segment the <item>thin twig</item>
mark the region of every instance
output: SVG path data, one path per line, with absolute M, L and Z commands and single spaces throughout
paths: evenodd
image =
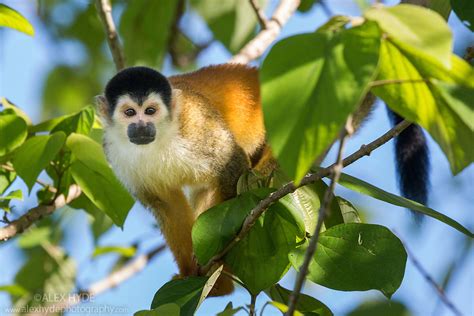
M 251 301 L 249 307 L 249 316 L 255 316 L 255 307 L 257 295 L 251 294 Z
M 53 187 L 49 184 L 42 181 L 38 179 L 34 181 L 39 184 L 45 188 L 47 188 L 50 192 L 55 193 L 57 192 L 56 188 Z M 4 164 L 0 166 L 3 169 L 10 172 L 15 172 L 14 168 L 8 165 Z
M 437 284 L 433 277 L 431 276 L 417 259 L 411 251 L 407 244 L 398 236 L 402 243 L 410 259 L 415 267 L 424 278 L 435 290 L 437 294 L 440 299 L 453 314 L 458 316 L 462 316 L 462 314 L 453 303 L 446 295 L 444 291 L 441 286 Z
M 112 7 L 109 0 L 96 0 L 96 8 L 99 13 L 100 17 L 105 29 L 108 45 L 112 54 L 115 65 L 118 72 L 125 67 L 125 60 L 123 52 L 113 19 L 112 14 Z
M 87 290 L 83 290 L 75 294 L 68 295 L 66 300 L 59 302 L 53 306 L 48 306 L 48 314 L 56 314 L 59 312 L 65 313 L 72 307 L 82 302 L 92 298 L 106 291 L 116 287 L 125 281 L 134 276 L 145 268 L 152 259 L 166 248 L 166 245 L 162 244 L 145 254 L 140 255 L 124 266 L 102 279 L 92 284 Z
M 470 46 L 466 48 L 466 52 L 464 56 L 464 58 L 469 64 L 474 58 L 474 46 Z
M 257 4 L 257 0 L 249 0 L 250 3 L 253 9 L 254 10 L 260 25 L 262 29 L 266 29 L 268 21 L 265 15 L 263 10 L 260 8 L 258 2 Z
M 19 218 L 13 221 L 8 225 L 4 227 L 0 228 L 0 242 L 4 242 L 22 232 L 31 226 L 31 225 L 45 216 L 52 214 L 54 211 L 64 206 L 80 196 L 81 190 L 79 186 L 75 185 L 71 185 L 69 188 L 69 192 L 67 198 L 62 194 L 52 201 L 52 203 L 47 205 L 40 205 L 33 208 Z
M 232 249 L 239 241 L 243 239 L 253 226 L 257 220 L 266 210 L 271 205 L 288 194 L 292 193 L 300 187 L 313 183 L 318 180 L 331 174 L 336 166 L 336 163 L 321 169 L 314 173 L 310 173 L 305 176 L 297 186 L 292 182 L 287 183 L 264 199 L 262 200 L 254 207 L 246 218 L 241 229 L 234 239 L 222 250 L 211 258 L 208 263 L 200 268 L 200 274 L 205 275 L 213 265 L 224 257 L 230 249 Z M 397 136 L 412 123 L 404 120 L 384 134 L 372 142 L 366 145 L 362 145 L 360 149 L 349 156 L 342 161 L 343 167 L 345 167 L 365 156 L 369 156 L 373 150 L 381 146 L 393 138 Z
M 333 170 L 330 184 L 328 188 L 325 192 L 324 198 L 319 210 L 317 224 L 306 251 L 304 261 L 300 268 L 296 279 L 294 288 L 289 298 L 288 309 L 285 315 L 288 316 L 292 316 L 296 308 L 296 305 L 306 277 L 309 267 L 309 265 L 316 251 L 320 233 L 324 220 L 328 212 L 329 207 L 334 195 L 335 187 L 341 173 L 343 166 L 343 152 L 347 139 L 353 134 L 352 117 L 349 115 L 344 129 L 340 137 L 340 143 L 334 169 Z
M 262 30 L 238 52 L 229 62 L 232 63 L 237 63 L 246 64 L 262 55 L 266 49 L 267 49 L 280 33 L 283 26 L 295 12 L 300 4 L 300 0 L 281 0 L 272 17 L 266 24 L 266 28 Z

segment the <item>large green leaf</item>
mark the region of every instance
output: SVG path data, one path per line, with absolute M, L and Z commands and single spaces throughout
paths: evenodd
M 27 125 L 24 119 L 17 115 L 11 111 L 4 111 L 0 112 L 0 156 L 3 156 L 8 153 L 12 151 L 18 147 L 24 142 L 27 137 Z
M 317 251 L 311 261 L 307 278 L 316 283 L 333 289 L 345 291 L 360 291 L 376 289 L 382 292 L 385 296 L 390 297 L 399 287 L 404 275 L 407 255 L 401 241 L 389 230 L 385 227 L 371 224 L 350 223 L 333 226 L 320 234 Z M 304 260 L 305 253 L 308 243 L 290 253 L 290 259 L 293 266 L 298 270 Z
M 304 225 L 301 213 L 290 205 L 277 202 L 270 207 L 257 221 L 248 234 L 229 251 L 224 260 L 230 267 L 232 272 L 236 275 L 249 287 L 252 292 L 257 293 L 277 282 L 287 270 L 289 264 L 287 256 L 288 252 L 295 247 L 297 242 L 304 237 Z M 232 199 L 212 208 L 200 215 L 193 227 L 192 235 L 194 251 L 199 263 L 204 264 L 215 254 L 224 248 L 238 233 L 244 220 L 249 213 L 257 204 L 262 199 L 273 191 L 269 189 L 261 189 L 244 193 L 236 198 Z
M 315 33 L 292 36 L 277 43 L 272 49 L 264 61 L 261 72 L 262 90 L 262 99 L 269 142 L 275 155 L 284 171 L 292 178 L 299 180 L 303 177 L 318 156 L 333 142 L 349 114 L 355 110 L 367 92 L 367 86 L 375 75 L 379 56 L 380 34 L 377 24 L 370 22 L 358 27 L 336 33 Z
M 472 110 L 472 103 L 458 103 L 459 108 L 454 108 L 447 103 L 438 90 L 437 86 L 424 81 L 431 78 L 435 78 L 447 83 L 457 85 L 461 89 L 468 91 L 474 89 L 474 71 L 465 63 L 456 58 L 451 59 L 451 68 L 445 68 L 435 60 L 427 58 L 410 48 L 402 48 L 390 41 L 384 41 L 381 51 L 380 69 L 378 79 L 383 80 L 405 80 L 409 82 L 403 83 L 386 84 L 373 88 L 374 93 L 385 101 L 390 108 L 408 120 L 416 123 L 425 128 L 439 145 L 449 160 L 452 172 L 456 175 L 474 160 L 474 152 L 472 148 L 472 131 L 459 114 L 462 107 L 466 113 Z
M 474 7 L 472 4 L 472 0 L 450 0 L 452 8 L 456 14 L 471 31 L 474 31 Z
M 300 293 L 296 307 L 296 310 L 306 315 L 332 316 L 333 314 L 329 308 L 325 304 L 314 298 L 308 295 Z M 276 284 L 264 292 L 273 300 L 280 303 L 287 304 L 292 291 L 289 290 L 283 287 L 278 284 Z
M 448 0 L 431 0 L 429 3 L 429 8 L 434 11 L 441 15 L 444 19 L 446 21 L 448 21 L 449 16 L 451 12 L 451 8 L 450 1 Z
M 113 221 L 116 225 L 122 227 L 130 209 L 134 203 L 133 199 L 117 179 L 108 164 L 101 146 L 87 136 L 73 133 L 67 138 L 67 145 L 71 150 L 75 158 L 72 163 L 71 168 L 71 172 L 74 179 L 81 187 L 86 196 L 100 209 L 106 213 Z
M 0 4 L 0 28 L 1 26 L 12 28 L 31 36 L 35 35 L 34 34 L 34 30 L 31 24 L 19 13 L 15 10 L 3 4 Z
M 166 1 L 128 1 L 120 21 L 120 32 L 124 41 L 124 50 L 128 63 L 134 65 L 139 62 L 145 63 L 149 65 L 159 65 L 164 57 L 172 26 L 176 12 L 178 0 L 170 0 Z
M 473 233 L 456 221 L 445 215 L 414 201 L 390 193 L 372 185 L 364 181 L 343 173 L 342 173 L 338 182 L 339 184 L 344 186 L 349 189 L 372 197 L 386 202 L 395 205 L 416 211 L 434 218 L 446 224 L 471 237 L 474 237 Z
M 207 277 L 189 277 L 185 279 L 178 279 L 170 281 L 162 286 L 156 293 L 151 304 L 151 309 L 154 309 L 165 304 L 174 303 L 180 307 L 180 316 L 192 316 L 198 306 L 203 289 L 208 279 Z
M 256 30 L 257 22 L 257 18 L 255 13 L 248 1 L 232 0 L 192 0 L 191 3 L 194 9 L 202 16 L 213 33 L 215 39 L 219 40 L 232 54 L 241 49 L 250 39 Z M 261 9 L 265 7 L 266 0 L 256 0 Z
M 448 68 L 451 62 L 452 40 L 451 32 L 449 27 L 441 16 L 430 10 L 420 6 L 405 4 L 401 4 L 393 7 L 385 7 L 379 6 L 371 8 L 364 13 L 364 16 L 370 20 L 376 21 L 384 31 L 394 40 L 404 45 L 412 46 L 424 54 L 428 55 L 436 59 Z
M 65 143 L 66 135 L 62 132 L 59 132 L 49 135 L 34 136 L 29 139 L 16 151 L 12 161 L 14 168 L 19 176 L 21 177 L 28 187 L 31 190 L 35 182 L 42 170 L 46 168 L 59 152 Z

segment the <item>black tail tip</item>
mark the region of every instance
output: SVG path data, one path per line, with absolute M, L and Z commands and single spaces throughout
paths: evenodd
M 430 173 L 430 165 L 429 150 L 427 144 L 426 137 L 421 127 L 417 125 L 412 124 L 399 134 L 395 140 L 395 146 L 396 162 L 398 177 L 398 181 L 401 193 L 405 197 L 423 204 L 428 203 L 428 198 L 430 183 L 429 175 Z M 390 116 L 393 124 L 396 125 L 404 119 L 401 116 L 389 110 Z M 421 214 L 413 211 L 416 219 L 421 221 Z

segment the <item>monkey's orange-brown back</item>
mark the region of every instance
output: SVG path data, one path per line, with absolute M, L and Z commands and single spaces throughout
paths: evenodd
M 172 85 L 184 84 L 208 99 L 212 105 L 216 107 L 227 123 L 235 138 L 237 143 L 242 147 L 247 154 L 251 155 L 265 142 L 265 133 L 263 121 L 263 116 L 260 99 L 260 94 L 258 72 L 256 68 L 238 64 L 222 64 L 203 68 L 194 72 L 175 76 L 169 78 Z

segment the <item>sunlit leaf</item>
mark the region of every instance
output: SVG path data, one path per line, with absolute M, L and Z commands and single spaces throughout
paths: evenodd
M 12 161 L 14 168 L 19 176 L 21 177 L 28 187 L 30 191 L 35 183 L 35 182 L 42 170 L 46 168 L 59 152 L 65 143 L 66 135 L 62 132 L 58 132 L 51 135 L 44 135 L 31 137 L 16 151 Z
M 411 316 L 412 314 L 405 305 L 401 302 L 394 300 L 378 300 L 376 301 L 368 301 L 364 302 L 348 313 L 347 316 L 402 316 Z
M 113 246 L 103 246 L 101 247 L 96 247 L 93 252 L 92 256 L 93 258 L 106 254 L 115 253 L 125 257 L 132 257 L 135 255 L 136 251 L 136 247 L 130 246 L 131 247 Z
M 27 125 L 25 121 L 20 117 L 10 111 L 4 111 L 0 112 L 0 156 L 3 156 L 8 153 L 19 147 L 23 143 L 27 137 Z
M 18 200 L 23 201 L 23 194 L 21 190 L 15 190 L 8 193 L 8 194 L 4 196 L 0 196 L 0 201 L 5 200 L 10 200 L 14 199 Z
M 424 54 L 436 59 L 446 67 L 450 67 L 452 46 L 453 47 L 451 31 L 449 27 L 442 17 L 430 10 L 420 6 L 407 4 L 400 4 L 400 5 L 389 7 L 379 6 L 371 8 L 364 13 L 365 17 L 378 23 L 384 31 L 400 45 L 407 45 L 417 49 Z
M 301 34 L 287 38 L 275 44 L 263 63 L 261 72 L 262 92 L 262 99 L 268 138 L 274 153 L 283 169 L 289 177 L 299 180 L 304 176 L 315 160 L 336 138 L 348 115 L 355 110 L 367 92 L 367 86 L 375 74 L 378 61 L 380 38 L 380 33 L 376 23 L 370 22 L 357 27 L 334 34 L 330 33 L 319 33 Z
M 87 136 L 73 133 L 67 138 L 67 145 L 72 152 L 75 158 L 72 163 L 71 168 L 72 175 L 74 179 L 81 187 L 86 196 L 100 209 L 106 213 L 114 222 L 117 226 L 122 227 L 130 209 L 134 205 L 134 200 L 122 185 L 121 185 L 108 164 L 101 146 Z
M 32 36 L 34 35 L 34 31 L 33 27 L 26 18 L 25 18 L 19 13 L 15 10 L 3 4 L 0 4 L 0 27 L 8 27 L 17 30 L 26 34 Z
M 134 316 L 160 316 L 164 315 L 169 316 L 180 316 L 180 307 L 178 304 L 172 303 L 168 303 L 155 308 L 157 309 L 149 310 L 144 310 L 134 313 Z

